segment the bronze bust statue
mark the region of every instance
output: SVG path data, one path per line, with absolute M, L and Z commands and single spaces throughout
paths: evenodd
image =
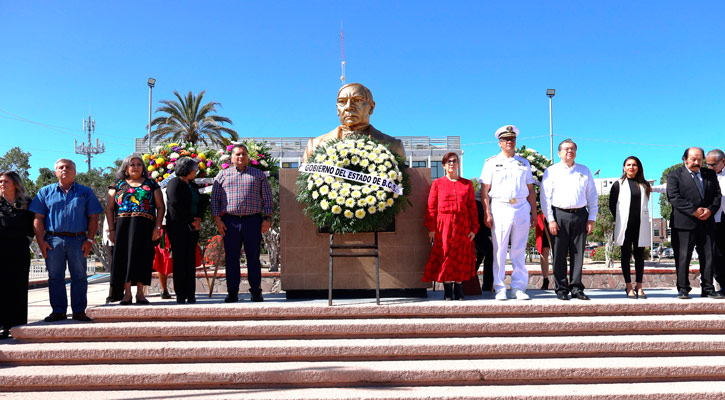
M 338 92 L 337 99 L 337 111 L 341 124 L 337 128 L 326 134 L 310 139 L 307 145 L 303 159 L 306 160 L 314 151 L 317 146 L 327 141 L 335 139 L 340 139 L 346 136 L 354 134 L 367 135 L 388 145 L 393 152 L 405 157 L 404 147 L 402 141 L 391 136 L 385 134 L 374 128 L 369 122 L 370 116 L 373 112 L 375 105 L 371 91 L 360 83 L 351 83 L 342 86 Z

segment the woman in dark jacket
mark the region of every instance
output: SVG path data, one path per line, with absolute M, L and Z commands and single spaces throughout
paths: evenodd
M 173 279 L 177 304 L 195 303 L 196 278 L 195 273 L 195 252 L 199 238 L 199 232 L 204 209 L 197 185 L 193 182 L 198 170 L 198 164 L 190 158 L 184 157 L 177 160 L 175 172 L 177 176 L 168 183 L 166 190 L 168 201 L 166 211 L 166 225 L 171 248 L 171 256 L 174 261 Z
M 0 339 L 9 338 L 11 327 L 27 323 L 28 299 L 28 284 L 30 261 L 29 245 L 33 235 L 33 213 L 27 209 L 31 199 L 27 196 L 20 176 L 14 171 L 0 172 L 0 253 L 2 257 L 0 264 L 0 333 Z

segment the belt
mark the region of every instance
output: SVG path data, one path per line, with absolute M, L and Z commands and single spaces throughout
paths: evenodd
M 502 203 L 515 204 L 522 201 L 526 200 L 526 196 L 521 198 L 492 198 L 493 201 Z
M 72 232 L 60 232 L 46 231 L 45 233 L 52 236 L 73 237 L 86 236 L 86 232 L 80 232 L 76 233 Z
M 237 215 L 225 213 L 224 215 L 240 219 L 245 219 L 260 216 L 261 218 L 261 215 L 259 213 L 247 215 Z
M 566 209 L 555 207 L 551 207 L 555 210 L 556 210 L 569 213 L 576 213 L 581 210 L 585 210 L 586 208 L 584 207 L 568 209 Z

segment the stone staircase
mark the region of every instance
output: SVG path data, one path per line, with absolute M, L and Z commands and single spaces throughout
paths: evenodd
M 556 301 L 549 298 L 520 301 L 471 300 L 455 302 L 385 299 L 380 307 L 366 300 L 339 301 L 331 308 L 323 301 L 282 301 L 221 303 L 221 298 L 206 303 L 182 306 L 161 302 L 148 306 L 103 306 L 88 310 L 95 323 L 40 323 L 14 328 L 11 333 L 18 339 L 0 344 L 0 397 L 51 399 L 163 399 L 168 398 L 213 399 L 661 399 L 680 397 L 725 399 L 725 302 L 698 298 L 685 302 L 669 296 L 636 301 L 597 297 L 596 291 L 590 291 L 593 301 Z

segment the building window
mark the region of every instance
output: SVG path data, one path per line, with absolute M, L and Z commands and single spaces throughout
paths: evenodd
M 425 161 L 413 161 L 413 168 L 426 168 L 427 166 L 427 162 Z
M 299 163 L 297 162 L 283 162 L 282 164 L 282 168 L 299 168 Z
M 659 236 L 659 229 L 654 229 L 654 236 Z
M 431 164 L 431 177 L 432 179 L 436 179 L 445 176 L 445 172 L 440 161 L 432 161 Z

